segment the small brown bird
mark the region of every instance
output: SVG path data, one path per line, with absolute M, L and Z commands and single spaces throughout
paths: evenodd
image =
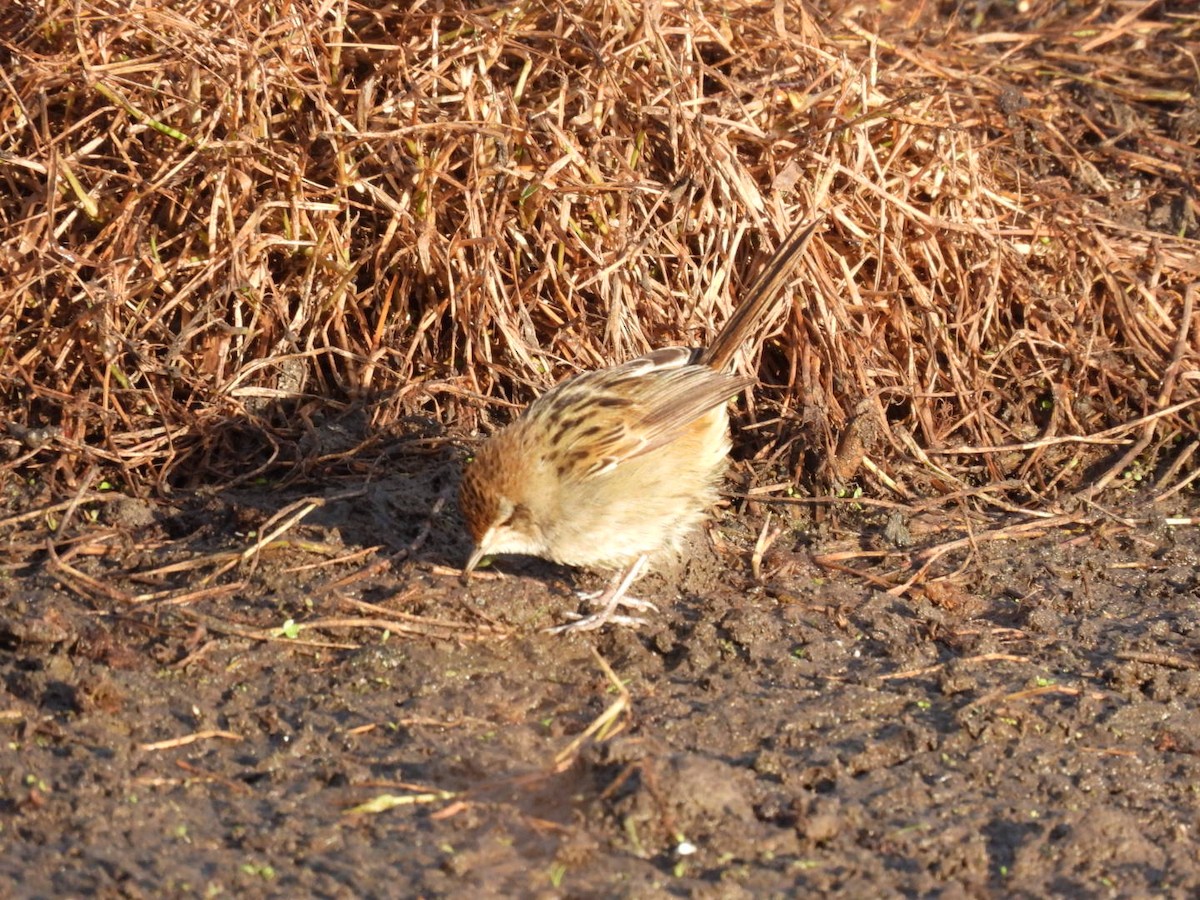
M 607 589 L 593 598 L 599 611 L 553 631 L 589 630 L 610 622 L 639 625 L 642 620 L 615 614 L 618 606 L 654 610 L 653 604 L 626 596 L 626 591 L 656 554 L 675 551 L 716 501 L 730 446 L 726 403 L 756 379 L 727 372 L 734 356 L 796 265 L 819 219 L 795 228 L 760 272 L 731 318 L 708 349 L 664 348 L 619 365 L 573 376 L 534 401 L 520 418 L 487 440 L 464 471 L 459 502 L 475 546 L 463 573 L 467 578 L 485 556 L 506 553 L 537 556 L 571 566 L 615 568 L 620 570 Z

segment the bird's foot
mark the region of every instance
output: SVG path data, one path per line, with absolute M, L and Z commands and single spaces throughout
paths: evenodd
M 648 624 L 648 620 L 640 617 L 620 614 L 615 611 L 621 607 L 656 612 L 658 609 L 652 602 L 632 597 L 622 597 L 617 599 L 615 603 L 603 600 L 604 591 L 580 593 L 581 600 L 602 606 L 597 612 L 587 615 L 575 612 L 566 613 L 575 621 L 562 625 L 546 629 L 547 633 L 560 634 L 569 632 L 594 630 L 606 624 L 620 625 L 634 628 Z
M 622 594 L 615 605 L 631 609 L 658 612 L 658 607 L 650 601 Z M 579 591 L 575 594 L 580 600 L 593 606 L 603 608 L 607 603 L 609 599 L 606 595 L 611 589 L 591 591 Z
M 546 629 L 546 633 L 559 634 L 571 632 L 594 630 L 608 624 L 636 627 L 647 624 L 647 620 L 634 616 L 629 616 L 617 613 L 618 608 L 623 607 L 636 610 L 657 612 L 658 608 L 651 602 L 626 595 L 626 591 L 645 568 L 646 560 L 643 556 L 633 563 L 625 572 L 619 573 L 605 590 L 579 593 L 581 599 L 599 608 L 597 612 L 587 615 L 568 613 L 576 621 Z

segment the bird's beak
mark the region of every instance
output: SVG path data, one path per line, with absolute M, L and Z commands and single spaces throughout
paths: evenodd
M 471 574 L 487 554 L 487 548 L 490 542 L 490 531 L 474 548 L 462 572 L 462 579 L 464 583 L 468 581 Z

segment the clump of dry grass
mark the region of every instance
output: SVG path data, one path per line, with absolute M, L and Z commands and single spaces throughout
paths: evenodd
M 20 0 L 0 16 L 0 336 L 0 385 L 10 421 L 7 470 L 39 477 L 51 493 L 104 476 L 141 495 L 180 484 L 229 483 L 298 457 L 297 442 L 320 418 L 357 403 L 369 410 L 372 434 L 394 433 L 415 412 L 463 430 L 510 415 L 500 399 L 521 402 L 561 377 L 673 342 L 700 343 L 726 316 L 757 259 L 794 220 L 821 209 L 827 220 L 766 350 L 746 360 L 764 376 L 755 446 L 802 482 L 843 484 L 859 477 L 894 498 L 952 494 L 1001 482 L 1027 502 L 1104 485 L 1136 465 L 1156 474 L 1163 494 L 1196 476 L 1198 373 L 1196 196 L 1198 18 L 1179 4 L 1032 4 L 1005 15 L 1000 5 L 919 6 L 882 16 L 857 5 L 578 2 L 522 5 L 211 2 L 207 0 Z

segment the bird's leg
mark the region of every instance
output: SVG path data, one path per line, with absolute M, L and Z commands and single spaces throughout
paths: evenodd
M 648 557 L 644 555 L 639 557 L 625 570 L 616 574 L 604 591 L 590 595 L 585 595 L 584 599 L 600 607 L 599 611 L 591 615 L 582 617 L 568 624 L 547 629 L 547 632 L 556 634 L 577 631 L 593 630 L 609 623 L 631 626 L 646 624 L 645 620 L 635 617 L 616 614 L 617 608 L 621 606 L 635 609 L 657 611 L 657 607 L 648 601 L 626 596 L 628 589 L 644 571 L 648 562 Z

